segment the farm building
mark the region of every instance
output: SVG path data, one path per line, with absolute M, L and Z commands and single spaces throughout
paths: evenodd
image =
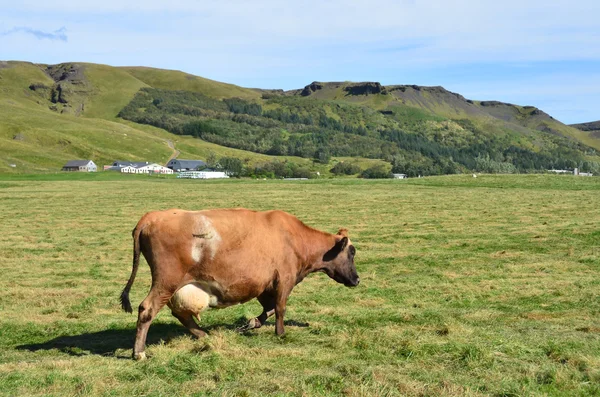
M 96 172 L 97 168 L 96 164 L 90 160 L 70 160 L 62 167 L 62 171 L 67 171 L 88 172 Z
M 122 173 L 137 174 L 173 174 L 173 170 L 170 169 L 156 163 L 141 163 L 140 165 L 136 165 L 140 163 L 132 163 L 131 165 L 115 166 L 110 167 L 106 170 L 117 171 Z
M 407 178 L 407 174 L 398 173 L 394 173 L 393 175 L 394 179 L 405 179 Z
M 194 179 L 211 179 L 230 178 L 225 172 L 213 171 L 183 171 L 178 173 L 177 178 Z
M 156 163 L 151 163 L 147 161 L 140 162 L 122 161 L 117 160 L 110 166 L 105 166 L 104 171 L 114 171 L 123 173 L 148 174 L 173 174 L 173 170 L 169 168 L 163 166 Z
M 150 164 L 150 162 L 146 161 L 141 162 L 123 161 L 118 160 L 114 162 L 113 163 L 113 164 L 109 166 L 104 166 L 104 171 L 115 171 L 119 172 L 132 173 L 127 171 L 123 171 L 123 169 L 128 169 L 128 167 L 138 168 L 146 166 Z
M 194 160 L 172 159 L 166 166 L 176 172 L 183 171 L 192 171 L 196 170 L 200 167 L 206 167 L 206 163 L 201 160 Z
M 156 163 L 152 163 L 141 167 L 136 167 L 137 173 L 152 174 L 173 174 L 173 170 L 169 168 L 163 166 Z
M 579 168 L 575 168 L 571 171 L 572 170 L 555 170 L 557 169 L 548 170 L 548 172 L 550 172 L 558 174 L 571 174 L 571 173 L 576 176 L 593 176 L 593 173 L 585 172 L 580 172 Z
M 137 173 L 137 168 L 130 165 L 128 166 L 116 167 L 114 167 L 119 169 L 113 169 L 122 173 Z M 113 170 L 112 168 L 111 170 Z
M 584 172 L 580 172 L 579 168 L 574 168 L 573 174 L 576 176 L 593 176 L 593 174 L 592 173 Z
M 142 167 L 152 163 L 147 161 L 139 162 L 124 161 L 116 160 L 112 165 L 112 167 L 121 167 L 132 166 L 136 168 Z

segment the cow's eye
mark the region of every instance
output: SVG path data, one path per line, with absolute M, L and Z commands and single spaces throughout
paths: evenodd
M 353 256 L 355 255 L 356 251 L 355 247 L 354 246 L 350 246 L 349 249 L 350 255 Z

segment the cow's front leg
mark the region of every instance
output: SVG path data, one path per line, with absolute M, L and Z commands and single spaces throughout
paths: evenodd
M 257 299 L 261 304 L 263 308 L 262 313 L 257 317 L 250 319 L 247 324 L 238 328 L 238 331 L 243 332 L 262 327 L 266 322 L 268 318 L 275 314 L 275 295 L 272 291 L 268 291 L 258 296 Z
M 257 299 L 261 304 L 263 308 L 262 313 L 258 317 L 250 319 L 247 324 L 239 329 L 241 331 L 245 331 L 258 328 L 265 324 L 268 318 L 275 314 L 275 301 L 276 303 L 275 294 L 271 291 L 265 292 L 257 297 Z
M 266 320 L 274 314 L 275 314 L 275 309 L 268 310 L 270 311 L 263 310 L 263 312 L 257 317 L 250 319 L 246 325 L 240 328 L 241 331 L 245 331 L 262 327 L 266 322 Z

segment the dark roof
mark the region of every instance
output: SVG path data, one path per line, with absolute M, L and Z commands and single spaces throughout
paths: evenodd
M 85 166 L 92 160 L 70 160 L 63 166 L 66 167 L 76 167 Z
M 126 166 L 112 166 L 107 168 L 106 169 L 106 170 L 111 171 L 118 171 L 120 172 L 122 168 L 128 167 Z
M 145 162 L 141 162 L 121 161 L 115 161 L 113 164 L 113 166 L 119 167 L 132 166 L 136 168 L 142 167 L 146 165 L 150 164 L 150 163 L 146 161 Z
M 190 160 L 178 159 L 174 159 L 169 162 L 169 165 L 174 164 L 178 164 L 182 168 L 196 168 L 199 166 L 205 166 L 206 164 L 204 161 L 200 160 Z

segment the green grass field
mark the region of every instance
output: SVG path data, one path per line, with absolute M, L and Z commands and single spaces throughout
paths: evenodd
M 455 176 L 402 180 L 369 181 L 350 179 L 315 181 L 202 181 L 148 178 L 61 178 L 0 175 L 0 292 L 0 395 L 142 395 L 146 396 L 201 395 L 304 395 L 397 396 L 481 395 L 504 396 L 531 395 L 600 395 L 600 179 L 536 175 L 512 176 Z M 273 319 L 261 329 L 241 334 L 234 329 L 261 311 L 258 302 L 205 312 L 200 325 L 210 332 L 204 340 L 194 340 L 165 308 L 150 328 L 146 362 L 130 360 L 137 316 L 121 312 L 117 298 L 131 271 L 131 229 L 146 211 L 175 207 L 198 209 L 241 206 L 259 210 L 278 208 L 293 213 L 309 225 L 331 232 L 346 226 L 358 251 L 356 261 L 362 283 L 355 289 L 345 288 L 322 274 L 310 276 L 295 288 L 288 303 L 285 337 L 275 337 Z M 150 273 L 143 260 L 131 297 L 136 306 L 149 291 Z

